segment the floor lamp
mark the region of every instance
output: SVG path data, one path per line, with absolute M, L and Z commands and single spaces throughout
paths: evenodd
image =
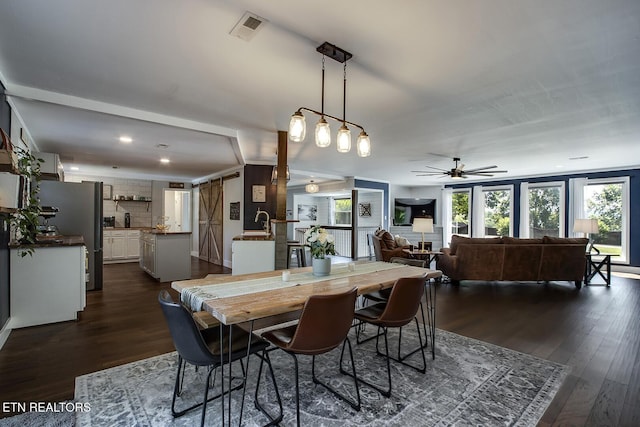
M 434 231 L 433 222 L 433 218 L 415 218 L 412 227 L 412 232 L 420 232 L 422 235 L 422 240 L 421 251 L 426 252 L 425 248 L 424 233 L 433 233 Z
M 587 249 L 588 254 L 594 249 L 598 255 L 601 252 L 593 246 L 593 242 L 591 238 L 590 239 L 590 234 L 596 234 L 599 232 L 598 223 L 597 219 L 575 219 L 574 224 L 573 231 L 583 233 L 585 237 L 589 239 L 589 243 Z

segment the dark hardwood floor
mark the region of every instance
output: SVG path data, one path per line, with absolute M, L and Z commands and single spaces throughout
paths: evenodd
M 470 337 L 568 365 L 572 371 L 541 421 L 540 425 L 640 426 L 640 280 L 614 277 L 612 287 L 591 286 L 576 290 L 573 284 L 565 282 L 547 284 L 462 282 L 460 287 L 442 284 L 437 289 L 437 327 Z M 105 290 L 88 293 L 87 306 L 79 321 L 14 330 L 0 353 L 0 401 L 58 401 L 73 398 L 75 376 L 172 351 L 172 343 L 157 302 L 160 289 L 169 289 L 169 283 L 158 283 L 141 271 L 136 264 L 105 265 Z M 193 277 L 229 271 L 193 258 Z

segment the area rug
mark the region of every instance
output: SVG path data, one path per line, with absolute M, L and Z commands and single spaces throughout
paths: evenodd
M 310 357 L 300 357 L 301 424 L 307 426 L 397 426 L 496 425 L 533 426 L 538 422 L 569 372 L 569 367 L 444 331 L 437 330 L 436 357 L 433 361 L 428 353 L 426 375 L 392 362 L 393 389 L 391 398 L 385 398 L 369 387 L 361 386 L 362 409 L 358 412 L 335 398 L 323 388 L 312 383 L 310 372 Z M 76 413 L 76 426 L 190 426 L 199 424 L 200 409 L 196 409 L 177 419 L 172 418 L 170 407 L 177 360 L 176 352 L 159 356 L 97 372 L 76 378 L 75 402 L 90 403 L 91 411 Z M 292 357 L 280 351 L 272 351 L 271 356 L 284 406 L 284 418 L 281 425 L 295 425 L 295 388 Z M 375 340 L 354 347 L 357 374 L 377 383 L 386 379 L 384 359 L 375 355 Z M 317 373 L 343 392 L 354 395 L 353 380 L 337 373 L 338 349 L 317 358 Z M 259 360 L 252 356 L 242 423 L 247 426 L 264 425 L 268 420 L 254 407 L 253 396 Z M 201 398 L 206 372 L 189 367 L 186 372 L 185 385 L 179 404 L 186 404 Z M 264 375 L 259 401 L 267 402 L 269 411 L 275 414 L 273 391 Z M 207 406 L 206 425 L 220 424 L 220 401 L 213 401 Z M 403 350 L 417 344 L 417 334 L 406 327 L 403 331 Z M 236 425 L 242 393 L 238 391 L 232 394 L 232 423 Z M 422 362 L 418 352 L 408 360 L 413 363 Z M 397 342 L 397 336 L 390 334 L 390 344 Z

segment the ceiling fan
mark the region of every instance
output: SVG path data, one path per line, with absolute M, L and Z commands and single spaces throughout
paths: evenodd
M 434 171 L 410 171 L 418 174 L 416 176 L 428 176 L 449 175 L 451 178 L 456 179 L 467 178 L 467 175 L 472 175 L 484 177 L 491 177 L 495 173 L 506 173 L 506 170 L 491 170 L 498 167 L 495 165 L 466 170 L 464 169 L 465 165 L 461 163 L 459 164 L 461 159 L 457 157 L 454 157 L 455 167 L 449 170 L 434 167 L 430 166 L 426 166 L 427 168 L 434 169 Z

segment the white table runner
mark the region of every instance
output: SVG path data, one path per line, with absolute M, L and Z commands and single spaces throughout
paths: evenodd
M 372 263 L 355 264 L 355 270 L 350 271 L 347 264 L 332 264 L 330 276 L 313 276 L 312 272 L 291 273 L 289 281 L 285 282 L 280 274 L 272 277 L 246 280 L 184 288 L 181 292 L 181 302 L 194 311 L 201 311 L 205 300 L 237 296 L 277 289 L 309 284 L 329 280 L 393 269 L 406 267 L 406 265 L 383 262 L 370 262 Z

